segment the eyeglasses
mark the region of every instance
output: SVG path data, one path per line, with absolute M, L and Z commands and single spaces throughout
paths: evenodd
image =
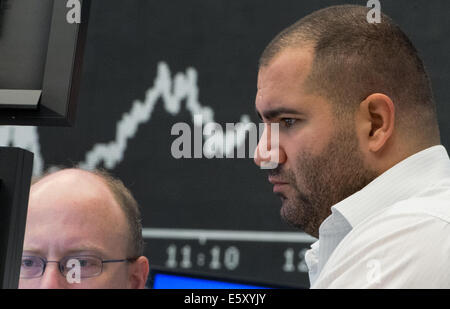
M 83 255 L 80 256 L 69 256 L 65 257 L 59 261 L 48 261 L 43 258 L 35 256 L 22 256 L 22 259 L 20 273 L 20 279 L 26 279 L 37 278 L 42 276 L 48 263 L 57 263 L 60 272 L 65 278 L 74 265 L 71 260 L 75 259 L 79 262 L 80 268 L 80 278 L 87 278 L 99 276 L 102 272 L 104 263 L 134 262 L 138 258 L 133 258 L 110 260 L 103 260 L 97 256 Z

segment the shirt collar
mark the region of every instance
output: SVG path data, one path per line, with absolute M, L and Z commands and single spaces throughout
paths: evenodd
M 446 149 L 441 145 L 426 149 L 415 154 L 402 161 L 378 177 L 361 190 L 338 203 L 331 208 L 332 215 L 338 212 L 345 218 L 352 228 L 374 213 L 397 202 L 407 199 L 419 193 L 431 185 L 446 177 L 450 177 L 450 160 Z M 321 226 L 321 229 L 326 229 L 326 226 Z M 325 220 L 322 225 L 327 225 Z
M 306 253 L 305 258 L 309 271 L 310 280 L 312 286 L 320 274 L 322 268 L 335 248 L 349 231 L 365 219 L 373 214 L 402 200 L 408 199 L 440 181 L 442 179 L 450 176 L 450 160 L 447 151 L 443 146 L 439 145 L 424 150 L 413 155 L 402 161 L 378 177 L 361 190 L 338 203 L 331 208 L 332 214 L 322 222 L 319 231 L 319 238 Z

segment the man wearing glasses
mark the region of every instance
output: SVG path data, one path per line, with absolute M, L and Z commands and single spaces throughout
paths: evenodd
M 144 288 L 149 270 L 148 258 L 144 257 L 139 208 L 134 198 L 121 182 L 102 172 L 89 172 L 76 169 L 67 169 L 46 176 L 33 184 L 31 188 L 19 284 L 20 288 Z

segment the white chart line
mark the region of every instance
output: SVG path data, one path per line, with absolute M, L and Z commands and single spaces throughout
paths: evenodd
M 115 138 L 109 142 L 96 144 L 93 148 L 86 153 L 85 160 L 79 163 L 80 167 L 88 170 L 93 169 L 103 161 L 106 168 L 110 169 L 114 169 L 119 163 L 123 161 L 129 140 L 135 137 L 139 130 L 139 126 L 150 121 L 156 104 L 162 99 L 163 106 L 167 113 L 176 116 L 182 109 L 182 105 L 186 104 L 186 108 L 192 115 L 193 123 L 198 126 L 208 123 L 214 122 L 214 110 L 210 107 L 201 105 L 199 101 L 199 90 L 197 79 L 198 72 L 193 67 L 187 68 L 186 73 L 177 72 L 173 77 L 168 64 L 162 61 L 157 65 L 157 75 L 154 81 L 153 87 L 147 90 L 144 101 L 135 100 L 129 112 L 124 113 L 121 119 L 116 126 Z M 218 140 L 214 145 L 223 145 L 226 140 L 226 146 L 216 150 L 225 158 L 226 154 L 234 152 L 234 148 L 238 148 L 245 142 L 246 136 L 247 126 L 242 126 L 231 134 L 220 134 L 216 131 L 211 138 Z M 250 121 L 249 115 L 241 115 L 240 123 L 250 126 Z M 200 116 L 201 123 L 195 123 L 195 116 Z
M 317 240 L 305 233 L 297 232 L 291 232 L 245 231 L 215 230 L 178 229 L 150 228 L 143 228 L 142 232 L 143 238 L 147 239 L 151 238 L 162 239 L 176 239 L 191 240 L 196 239 L 204 241 L 207 240 L 234 241 L 268 242 L 283 242 L 306 243 L 311 243 Z
M 138 132 L 141 125 L 151 121 L 156 104 L 161 101 L 166 112 L 174 117 L 181 111 L 183 106 L 191 113 L 192 119 L 196 126 L 214 122 L 215 111 L 210 107 L 202 105 L 199 100 L 200 89 L 197 81 L 198 73 L 196 69 L 192 67 L 187 68 L 185 72 L 179 72 L 173 75 L 170 70 L 169 66 L 166 62 L 162 61 L 157 64 L 157 72 L 153 86 L 146 91 L 144 101 L 134 100 L 129 111 L 124 113 L 116 125 L 115 138 L 105 143 L 98 143 L 86 152 L 84 160 L 78 163 L 80 168 L 90 170 L 96 168 L 102 161 L 107 169 L 113 169 L 124 160 L 129 140 L 133 139 Z M 43 173 L 45 164 L 40 145 L 37 127 L 25 127 L 3 126 L 0 130 L 0 146 L 11 146 L 24 148 L 34 153 L 33 175 L 39 176 Z M 222 157 L 227 157 L 246 142 L 246 133 L 251 127 L 251 120 L 249 115 L 243 114 L 239 121 L 243 126 L 238 127 L 232 132 L 214 132 L 209 138 L 212 143 L 218 147 L 215 151 L 205 150 L 207 154 L 212 156 L 216 153 Z M 195 116 L 201 116 L 201 123 L 195 123 Z M 249 149 L 249 154 L 252 154 L 254 149 Z M 169 138 L 174 138 L 167 132 Z M 49 169 L 55 170 L 53 166 Z

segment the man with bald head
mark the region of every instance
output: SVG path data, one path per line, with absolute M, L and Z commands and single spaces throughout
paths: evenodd
M 144 288 L 149 270 L 149 264 L 147 258 L 143 256 L 143 244 L 141 232 L 140 214 L 138 206 L 131 194 L 120 181 L 113 178 L 104 172 L 89 172 L 77 169 L 65 169 L 46 176 L 32 185 L 30 192 L 19 288 Z
M 265 136 L 270 136 L 271 126 L 267 126 L 256 152 L 255 161 L 259 166 L 269 158 L 278 158 L 276 169 L 270 171 L 268 179 L 274 186 L 273 191 L 282 199 L 281 215 L 288 222 L 318 239 L 305 256 L 312 288 L 450 288 L 450 181 L 450 161 L 446 150 L 441 144 L 433 96 L 428 76 L 416 49 L 399 27 L 383 13 L 381 23 L 368 23 L 367 18 L 369 9 L 362 6 L 344 5 L 326 8 L 310 14 L 277 35 L 265 49 L 260 59 L 257 94 L 255 104 L 260 118 L 267 124 L 279 124 L 279 139 L 277 148 L 268 147 L 271 155 L 262 157 Z

